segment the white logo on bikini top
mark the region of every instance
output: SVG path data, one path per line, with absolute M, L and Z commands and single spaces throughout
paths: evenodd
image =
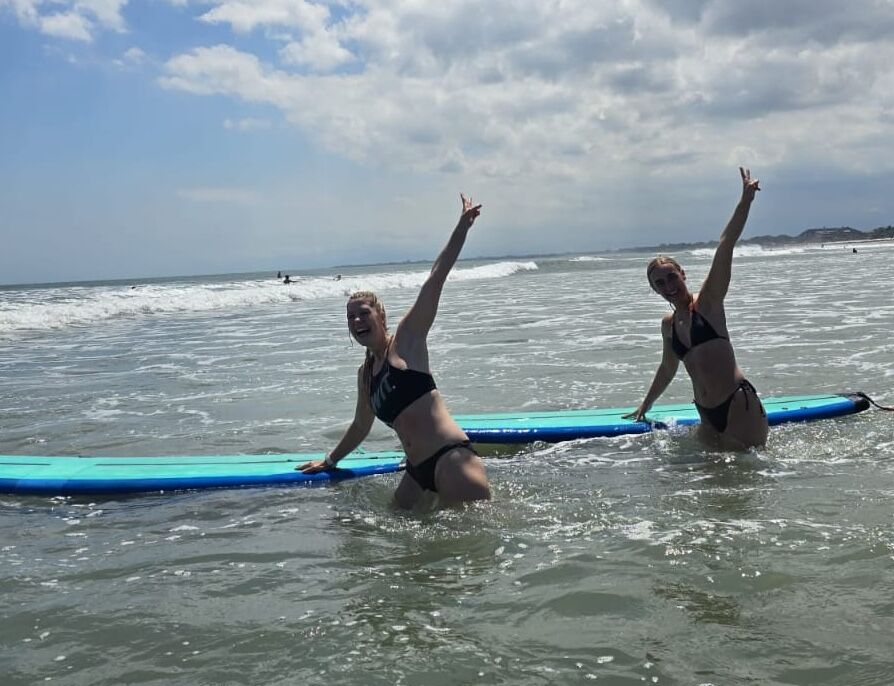
M 371 403 L 375 412 L 378 413 L 387 396 L 394 388 L 390 381 L 390 369 L 388 369 L 380 380 L 376 388 L 371 397 Z

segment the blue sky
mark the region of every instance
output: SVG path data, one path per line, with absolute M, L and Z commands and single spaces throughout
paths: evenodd
M 751 217 L 748 233 L 793 233 L 809 227 L 849 225 L 864 229 L 894 223 L 894 70 L 894 4 L 890 0 L 684 1 L 493 0 L 480 2 L 254 0 L 0 0 L 0 241 L 0 283 L 307 268 L 338 264 L 432 258 L 446 239 L 459 210 L 458 192 L 465 191 L 485 205 L 464 255 L 583 251 L 717 237 L 738 196 L 738 164 L 749 165 L 765 186 Z

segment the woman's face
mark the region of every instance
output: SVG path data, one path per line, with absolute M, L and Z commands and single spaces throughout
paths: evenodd
M 362 345 L 368 346 L 380 336 L 384 335 L 385 328 L 379 310 L 365 300 L 352 300 L 347 303 L 347 320 L 349 331 L 353 338 Z
M 671 264 L 663 264 L 655 267 L 649 274 L 650 285 L 655 291 L 669 302 L 673 303 L 677 303 L 688 299 L 689 295 L 685 280 L 685 274 L 675 266 Z

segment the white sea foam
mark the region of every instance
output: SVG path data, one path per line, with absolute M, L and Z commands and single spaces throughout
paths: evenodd
M 888 414 L 876 409 L 840 419 L 773 427 L 767 447 L 744 456 L 705 451 L 688 430 L 487 450 L 487 466 L 496 496 L 492 504 L 399 517 L 388 508 L 401 474 L 346 481 L 341 486 L 173 493 L 102 500 L 90 507 L 81 498 L 0 498 L 3 579 L 23 604 L 63 603 L 75 592 L 92 599 L 96 621 L 85 625 L 76 613 L 42 612 L 22 632 L 43 662 L 80 669 L 66 636 L 104 648 L 106 637 L 95 632 L 121 625 L 120 606 L 131 602 L 132 649 L 80 670 L 84 680 L 114 671 L 116 664 L 140 665 L 153 657 L 142 650 L 164 632 L 172 635 L 165 650 L 178 660 L 201 648 L 204 662 L 231 660 L 226 650 L 248 625 L 269 629 L 270 607 L 282 602 L 282 584 L 256 583 L 271 574 L 302 580 L 300 601 L 271 616 L 284 629 L 321 630 L 321 658 L 307 669 L 331 669 L 327 655 L 337 652 L 332 620 L 313 589 L 326 585 L 342 557 L 354 568 L 369 568 L 368 546 L 339 545 L 326 537 L 332 527 L 359 532 L 374 547 L 398 540 L 437 548 L 421 568 L 428 581 L 438 585 L 461 576 L 467 592 L 497 579 L 504 608 L 497 618 L 507 624 L 520 617 L 544 620 L 543 636 L 561 634 L 563 626 L 581 622 L 587 606 L 638 622 L 640 609 L 654 601 L 654 583 L 706 570 L 705 588 L 792 589 L 793 575 L 766 573 L 785 569 L 796 555 L 799 569 L 831 598 L 844 588 L 850 602 L 830 605 L 823 616 L 833 624 L 851 616 L 884 616 L 886 598 L 860 591 L 881 584 L 891 563 L 894 436 Z M 365 355 L 362 345 L 352 347 L 343 322 L 343 288 L 398 283 L 389 272 L 420 272 L 407 278 L 417 284 L 424 276 L 422 265 L 375 266 L 350 272 L 341 280 L 258 281 L 256 291 L 301 294 L 316 286 L 329 297 L 287 304 L 105 320 L 0 344 L 0 416 L 3 416 L 2 454 L 204 455 L 312 453 L 331 448 L 343 434 L 356 402 L 356 370 Z M 451 413 L 622 407 L 636 405 L 661 364 L 660 318 L 669 306 L 644 281 L 646 254 L 620 264 L 537 259 L 540 271 L 519 271 L 506 278 L 451 283 L 429 340 L 431 365 Z M 803 255 L 745 257 L 735 267 L 726 313 L 738 360 L 763 397 L 864 390 L 885 406 L 894 403 L 894 300 L 888 286 L 890 248 L 808 250 Z M 443 646 L 465 617 L 460 603 L 408 614 L 369 594 L 369 584 L 343 589 L 349 611 L 339 615 L 354 649 L 354 671 L 345 676 L 362 678 L 362 655 L 376 649 L 385 661 L 399 661 L 404 653 L 397 639 L 421 633 Z M 544 663 L 571 680 L 589 672 L 610 681 L 631 671 L 624 655 L 629 636 L 596 636 L 583 668 L 553 658 L 564 650 L 559 641 L 546 641 L 538 652 L 515 661 L 510 646 L 481 669 L 517 682 Z M 25 305 L 86 302 L 112 287 L 2 290 L 0 301 Z M 700 596 L 670 583 L 666 599 L 709 642 L 728 627 L 707 617 Z M 215 614 L 222 582 L 247 613 L 230 640 L 198 646 L 195 636 L 222 628 Z M 152 609 L 160 587 L 182 589 L 200 621 L 175 627 Z M 414 558 L 369 574 L 387 596 L 421 569 Z M 864 641 L 867 673 L 881 673 L 890 661 L 883 641 Z M 681 370 L 659 403 L 689 403 L 692 385 Z M 367 451 L 396 449 L 398 439 L 380 421 L 368 437 Z M 798 634 L 820 653 L 835 653 L 835 632 Z M 155 286 L 162 293 L 199 295 L 202 279 Z M 251 654 L 231 662 L 248 680 L 265 681 Z M 262 554 L 217 562 L 224 536 L 235 546 Z M 593 590 L 625 573 L 635 582 L 604 598 Z M 418 287 L 382 294 L 397 315 Z M 645 680 L 685 676 L 638 661 Z M 775 616 L 807 617 L 797 593 Z M 682 260 L 698 284 L 710 257 Z M 305 533 L 284 549 L 281 535 L 300 521 Z M 500 533 L 480 541 L 479 551 L 461 543 L 485 529 Z M 863 574 L 848 588 L 838 583 L 860 560 Z M 93 413 L 124 411 L 112 421 L 97 421 Z M 772 653 L 755 669 L 772 673 Z M 736 614 L 735 603 L 707 609 Z M 673 643 L 673 627 L 657 638 Z M 719 657 L 735 662 L 735 646 Z M 450 650 L 435 666 L 449 668 Z M 77 514 L 80 523 L 69 524 L 62 517 Z M 59 578 L 58 588 L 37 583 Z M 395 639 L 383 642 L 379 626 Z
M 741 258 L 754 257 L 771 257 L 802 254 L 809 251 L 821 250 L 820 246 L 807 245 L 803 246 L 791 246 L 766 248 L 759 245 L 740 245 L 735 247 L 734 251 L 734 255 Z M 712 258 L 715 252 L 715 248 L 698 248 L 690 251 L 691 255 L 697 257 L 705 257 Z
M 850 252 L 852 248 L 856 248 L 860 251 L 876 251 L 886 249 L 894 249 L 894 240 L 868 241 L 850 241 L 830 242 L 822 244 L 811 243 L 799 245 L 771 246 L 766 247 L 761 245 L 749 244 L 737 245 L 734 250 L 734 255 L 741 258 L 754 257 L 771 257 L 834 252 L 845 251 Z M 716 248 L 701 248 L 690 250 L 689 254 L 698 257 L 713 257 Z
M 28 297 L 11 298 L 0 306 L 0 335 L 26 331 L 44 331 L 91 324 L 112 319 L 161 314 L 210 312 L 220 310 L 240 310 L 254 307 L 333 297 L 342 297 L 356 290 L 370 290 L 381 291 L 419 288 L 428 276 L 428 271 L 371 274 L 334 280 L 330 277 L 296 277 L 293 283 L 288 285 L 268 280 L 237 281 L 226 283 L 200 284 L 155 284 L 132 288 L 118 286 L 72 287 L 33 290 Z M 521 271 L 537 270 L 537 263 L 506 261 L 452 271 L 449 279 L 455 281 L 483 280 L 504 278 Z

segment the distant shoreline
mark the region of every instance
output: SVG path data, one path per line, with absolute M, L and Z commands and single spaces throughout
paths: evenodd
M 850 227 L 809 229 L 796 236 L 786 234 L 758 236 L 739 240 L 739 245 L 758 245 L 765 248 L 817 244 L 851 244 L 894 240 L 894 226 L 886 226 L 864 232 Z M 256 269 L 247 271 L 234 271 L 215 273 L 102 278 L 43 282 L 22 282 L 0 283 L 0 289 L 11 290 L 29 287 L 56 287 L 88 284 L 103 285 L 142 285 L 173 280 L 218 279 L 223 276 L 237 276 L 274 274 L 277 269 Z M 717 240 L 607 249 L 580 249 L 562 252 L 489 255 L 478 255 L 462 258 L 458 263 L 494 260 L 531 260 L 546 258 L 557 258 L 588 253 L 614 254 L 628 252 L 648 252 L 662 254 L 697 249 L 711 249 L 717 246 Z M 328 274 L 372 266 L 403 266 L 415 264 L 430 265 L 430 257 L 381 263 L 342 264 L 302 269 L 298 267 L 291 270 L 295 274 L 319 273 Z
M 894 227 L 886 226 L 866 231 L 845 227 L 808 229 L 795 236 L 785 234 L 777 235 L 763 235 L 739 240 L 738 245 L 758 245 L 762 247 L 777 247 L 813 244 L 847 244 L 894 240 Z M 642 251 L 667 252 L 717 247 L 718 240 L 678 243 L 615 249 L 609 252 Z

